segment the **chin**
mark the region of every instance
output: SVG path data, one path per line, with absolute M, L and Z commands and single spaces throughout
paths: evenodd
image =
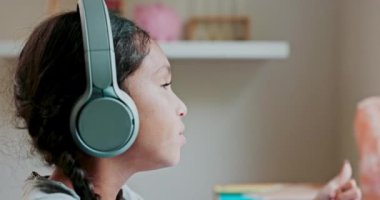
M 178 165 L 180 161 L 180 153 L 176 154 L 170 156 L 163 160 L 162 160 L 161 164 L 162 162 L 162 167 L 160 168 L 171 167 Z
M 163 168 L 172 167 L 178 165 L 180 161 L 180 157 L 181 153 L 180 149 L 174 148 L 168 148 L 166 149 L 161 151 L 156 149 L 153 149 L 146 154 L 144 155 L 147 155 L 142 158 L 141 156 L 140 159 L 142 159 L 145 166 L 144 168 L 148 170 L 153 170 Z
M 163 160 L 158 164 L 152 165 L 144 170 L 141 171 L 146 171 L 162 169 L 164 168 L 173 167 L 177 165 L 178 165 L 179 161 L 179 159 L 175 159 L 177 160 L 167 160 L 163 161 Z
M 178 158 L 173 161 L 172 161 L 170 166 L 175 166 L 179 164 L 180 160 L 179 156 Z

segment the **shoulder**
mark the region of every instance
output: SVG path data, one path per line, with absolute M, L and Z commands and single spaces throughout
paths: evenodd
M 68 188 L 63 184 L 55 181 L 49 180 L 48 178 L 44 177 L 41 176 L 36 173 L 32 173 L 32 174 L 25 182 L 23 189 L 23 200 L 54 200 L 58 199 L 67 200 L 78 200 L 80 199 L 76 193 L 72 190 Z
M 143 200 L 143 199 L 140 195 L 135 192 L 130 188 L 126 185 L 125 186 L 124 184 L 122 188 L 123 194 L 124 199 L 133 200 Z
M 72 196 L 66 195 L 68 194 L 59 193 L 55 193 L 49 194 L 38 192 L 32 192 L 34 193 L 30 193 L 28 196 L 24 196 L 23 200 L 58 200 L 56 199 L 65 200 L 79 200 Z

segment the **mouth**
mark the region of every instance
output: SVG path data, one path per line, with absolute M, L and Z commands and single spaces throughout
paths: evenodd
M 186 137 L 184 135 L 184 131 L 180 131 L 182 132 L 179 132 L 179 137 L 181 141 L 181 146 L 185 144 L 186 144 Z
M 183 127 L 179 133 L 179 135 L 184 135 L 185 128 Z

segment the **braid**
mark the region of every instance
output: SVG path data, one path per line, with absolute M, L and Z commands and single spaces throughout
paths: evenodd
M 63 153 L 59 161 L 58 162 L 60 166 L 63 170 L 63 173 L 68 177 L 69 177 L 73 185 L 75 192 L 82 198 L 86 200 L 100 200 L 100 196 L 93 191 L 93 187 L 91 183 L 86 176 L 85 172 L 84 170 L 80 168 L 79 163 L 74 160 L 73 156 L 69 153 L 65 152 L 66 153 Z M 123 196 L 123 193 L 121 189 L 116 196 L 116 200 L 125 200 Z
M 86 176 L 85 171 L 81 169 L 78 162 L 76 162 L 72 155 L 66 152 L 61 155 L 59 162 L 58 160 L 58 164 L 59 166 L 63 171 L 63 172 L 71 181 L 73 185 L 75 192 L 82 198 L 80 199 L 91 200 L 99 200 L 100 196 L 93 191 L 93 187 L 92 185 Z
M 122 190 L 120 190 L 117 195 L 116 198 L 116 200 L 125 200 L 123 196 L 123 194 Z

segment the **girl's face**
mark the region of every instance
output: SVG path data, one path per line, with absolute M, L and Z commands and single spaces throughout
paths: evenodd
M 186 142 L 183 133 L 185 128 L 182 119 L 186 114 L 187 109 L 184 103 L 176 96 L 171 87 L 171 71 L 169 62 L 159 46 L 154 41 L 150 41 L 150 53 L 145 57 L 140 67 L 124 81 L 123 88 L 126 88 L 136 105 L 139 113 L 140 123 L 139 135 L 131 148 L 126 153 L 133 161 L 133 165 L 137 165 L 139 169 L 144 168 L 144 170 L 153 169 L 163 167 L 172 166 L 178 163 L 180 158 L 180 149 Z

